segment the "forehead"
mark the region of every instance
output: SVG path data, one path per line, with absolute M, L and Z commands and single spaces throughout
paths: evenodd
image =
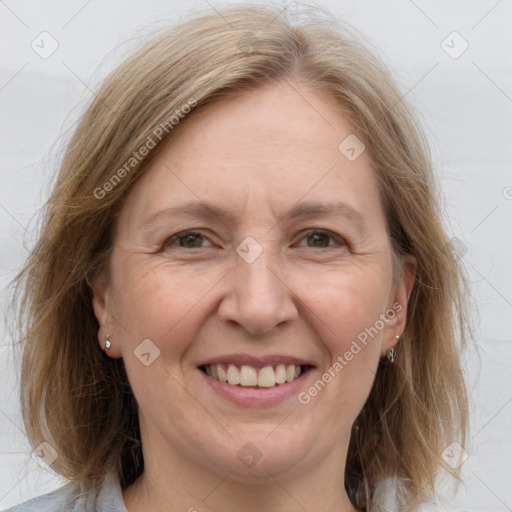
M 355 159 L 347 158 L 343 141 L 353 140 L 355 130 L 341 113 L 340 107 L 330 95 L 323 91 L 301 84 L 280 83 L 254 90 L 203 106 L 189 117 L 163 145 L 130 194 L 127 204 L 147 212 L 191 201 L 212 203 L 213 198 L 224 209 L 236 211 L 251 205 L 277 217 L 304 199 L 318 203 L 342 201 L 359 210 L 375 209 L 375 213 L 382 213 L 378 188 L 374 173 L 364 151 Z
M 206 160 L 211 156 L 205 150 L 215 148 L 217 154 L 235 159 L 248 160 L 249 156 L 262 158 L 282 155 L 290 158 L 320 151 L 331 151 L 333 158 L 339 154 L 339 142 L 355 131 L 342 114 L 340 106 L 331 95 L 322 89 L 312 87 L 311 85 L 282 82 L 247 91 L 203 106 L 193 113 L 173 140 L 169 141 L 168 147 L 175 147 L 183 156 L 187 155 Z

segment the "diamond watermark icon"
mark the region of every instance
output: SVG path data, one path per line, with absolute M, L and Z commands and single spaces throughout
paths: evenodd
M 442 453 L 442 458 L 451 468 L 456 469 L 458 468 L 465 462 L 469 455 L 467 451 L 463 449 L 461 445 L 457 442 L 452 442 Z
M 452 31 L 441 43 L 441 47 L 453 60 L 457 59 L 469 48 L 469 44 L 467 40 L 457 31 Z
M 241 53 L 247 56 L 251 55 L 256 53 L 257 45 L 258 47 L 259 42 L 258 38 L 254 32 L 248 32 L 238 41 L 237 45 Z
M 37 447 L 32 451 L 31 456 L 34 461 L 41 467 L 45 469 L 49 469 L 52 464 L 57 460 L 58 454 L 56 450 L 47 442 L 43 442 Z
M 252 236 L 247 237 L 237 246 L 236 251 L 238 255 L 248 263 L 253 263 L 263 252 L 263 248 Z
M 453 253 L 456 259 L 459 260 L 463 258 L 468 251 L 468 248 L 460 239 L 456 237 L 452 237 L 449 241 L 448 246 L 449 244 L 449 248 Z
M 134 349 L 134 354 L 145 366 L 149 366 L 159 357 L 161 352 L 157 345 L 153 343 L 150 339 L 145 339 Z
M 52 35 L 45 31 L 42 31 L 31 43 L 31 48 L 43 59 L 47 59 L 58 49 L 59 45 L 56 39 Z
M 252 443 L 248 442 L 238 451 L 237 456 L 238 458 L 246 467 L 251 468 L 262 458 L 262 454 L 260 450 Z
M 348 160 L 352 162 L 356 160 L 365 150 L 365 146 L 363 142 L 354 134 L 350 134 L 339 144 L 338 149 Z

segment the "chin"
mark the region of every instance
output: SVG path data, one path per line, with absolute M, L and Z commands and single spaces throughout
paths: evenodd
M 315 445 L 314 439 L 307 435 L 297 436 L 283 435 L 286 426 L 282 425 L 269 429 L 267 425 L 262 435 L 260 428 L 257 432 L 245 433 L 239 433 L 232 438 L 229 446 L 219 454 L 220 458 L 214 457 L 218 464 L 220 460 L 225 469 L 222 473 L 228 472 L 233 480 L 250 483 L 265 483 L 283 473 L 289 473 L 300 472 L 307 460 L 307 454 L 313 455 L 311 451 Z M 318 454 L 319 459 L 326 455 Z M 283 428 L 283 432 L 278 431 Z

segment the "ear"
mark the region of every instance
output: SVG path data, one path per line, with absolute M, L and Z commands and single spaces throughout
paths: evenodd
M 89 283 L 92 293 L 92 304 L 94 313 L 99 325 L 97 337 L 101 350 L 105 351 L 109 357 L 116 358 L 121 357 L 121 354 L 119 341 L 116 337 L 116 327 L 114 319 L 109 309 L 109 304 L 111 304 L 110 295 L 110 288 L 105 275 L 101 274 L 94 277 Z M 111 345 L 107 353 L 105 344 L 108 334 Z
M 393 317 L 389 316 L 390 320 L 388 327 L 388 334 L 387 339 L 383 342 L 384 355 L 386 351 L 397 343 L 397 336 L 401 336 L 404 331 L 406 326 L 408 303 L 410 297 L 414 286 L 416 276 L 417 262 L 416 258 L 411 254 L 407 254 L 402 257 L 402 267 L 399 275 L 396 281 L 394 289 L 394 294 L 389 310 L 394 312 Z

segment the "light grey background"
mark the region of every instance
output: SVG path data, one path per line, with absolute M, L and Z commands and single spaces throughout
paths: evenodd
M 512 347 L 511 336 L 512 302 L 512 165 L 512 0 L 444 0 L 342 1 L 326 0 L 318 2 L 362 31 L 371 40 L 393 72 L 407 100 L 413 104 L 425 126 L 446 200 L 446 228 L 456 239 L 471 280 L 479 352 L 473 352 L 465 363 L 472 405 L 470 454 L 462 467 L 465 481 L 456 498 L 461 510 L 504 512 L 512 510 L 512 443 L 509 436 L 512 423 Z M 102 77 L 152 29 L 178 21 L 182 15 L 209 7 L 205 0 L 190 2 L 185 7 L 176 0 L 121 1 L 75 0 L 70 1 L 0 0 L 0 40 L 3 51 L 0 66 L 0 227 L 0 282 L 2 310 L 6 303 L 6 285 L 20 267 L 35 238 L 36 212 L 48 195 L 65 130 L 70 128 Z M 62 480 L 33 462 L 23 431 L 18 402 L 18 361 L 13 357 L 12 338 L 1 323 L 0 354 L 0 509 L 56 488 Z M 47 31 L 59 45 L 54 53 L 44 60 L 31 46 L 32 41 L 39 52 L 48 51 L 52 42 L 42 31 Z M 234 2 L 209 2 L 215 8 Z M 283 7 L 294 3 L 279 2 Z M 468 49 L 458 56 L 467 43 Z

